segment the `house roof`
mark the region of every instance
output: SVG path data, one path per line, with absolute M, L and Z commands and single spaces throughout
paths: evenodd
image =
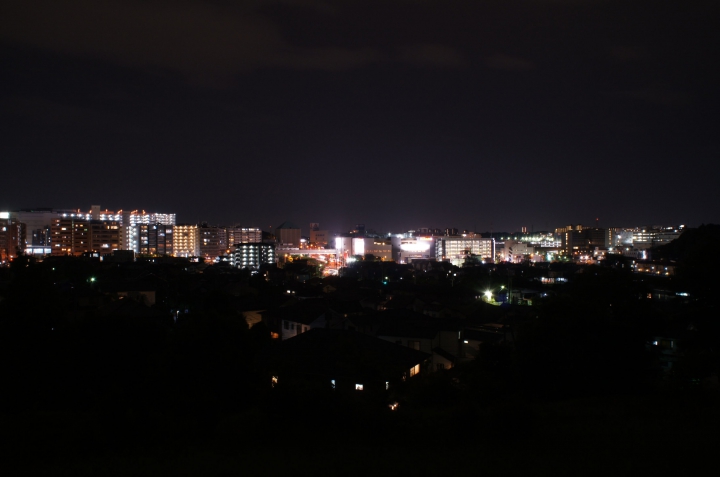
M 439 330 L 432 326 L 423 326 L 422 324 L 409 322 L 397 322 L 393 323 L 382 324 L 377 333 L 378 336 L 401 337 L 427 339 L 433 339 L 437 334 Z
M 407 309 L 395 309 L 381 312 L 377 315 L 380 326 L 377 333 L 378 336 L 401 337 L 428 339 L 434 338 L 439 331 L 450 330 L 460 330 L 458 324 L 453 320 L 449 320 L 436 318 Z
M 343 300 L 345 301 L 335 300 L 330 305 L 330 309 L 336 313 L 343 315 L 360 314 L 364 311 L 359 301 L 351 300 Z
M 449 361 L 454 362 L 457 358 L 453 355 L 442 348 L 440 347 L 436 347 L 431 351 L 436 354 L 448 360 Z
M 392 378 L 429 358 L 429 354 L 402 346 L 371 336 L 353 331 L 329 329 L 313 329 L 294 337 L 283 341 L 270 358 L 270 366 L 287 371 L 293 371 L 301 374 L 325 376 L 329 378 L 355 377 L 360 378 Z
M 325 301 L 318 299 L 307 299 L 292 305 L 267 310 L 263 312 L 263 316 L 271 318 L 309 325 L 310 324 L 325 313 L 327 308 Z

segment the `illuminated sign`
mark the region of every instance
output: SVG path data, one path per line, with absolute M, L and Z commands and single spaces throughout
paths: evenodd
M 364 238 L 353 238 L 352 242 L 354 255 L 364 255 L 365 253 L 365 242 Z
M 407 252 L 424 252 L 430 249 L 430 242 L 410 242 L 408 243 L 403 243 L 399 246 L 401 250 Z

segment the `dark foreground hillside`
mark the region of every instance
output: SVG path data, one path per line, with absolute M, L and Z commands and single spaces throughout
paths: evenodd
M 495 475 L 692 475 L 708 468 L 715 460 L 720 411 L 715 394 L 703 396 L 649 396 L 591 398 L 530 404 L 500 404 L 486 408 L 414 409 L 372 415 L 347 409 L 310 412 L 290 406 L 285 412 L 273 413 L 263 407 L 253 407 L 239 413 L 219 416 L 210 423 L 195 418 L 167 420 L 160 417 L 126 414 L 110 424 L 96 414 L 51 412 L 43 413 L 3 413 L 4 475 L 371 475 L 473 475 L 486 472 Z

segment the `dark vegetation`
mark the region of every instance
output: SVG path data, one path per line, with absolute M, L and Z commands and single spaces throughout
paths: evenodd
M 74 259 L 16 260 L 10 269 L 3 269 L 0 309 L 0 409 L 5 475 L 248 474 L 252 475 L 303 474 L 398 475 L 407 474 L 573 474 L 611 475 L 692 473 L 706 467 L 714 456 L 719 412 L 717 383 L 720 330 L 716 304 L 718 227 L 705 226 L 687 233 L 657 254 L 678 264 L 677 277 L 661 278 L 631 273 L 621 259 L 605 266 L 578 267 L 559 263 L 569 282 L 542 288 L 552 293 L 528 306 L 488 306 L 476 299 L 479 291 L 513 281 L 513 286 L 534 286 L 544 270 L 532 266 L 423 270 L 377 262 L 361 262 L 344 276 L 297 285 L 281 270 L 267 269 L 257 276 L 219 266 L 201 267 L 185 262 L 115 264 Z M 448 371 L 415 377 L 393 391 L 389 399 L 401 403 L 397 411 L 390 411 L 387 402 L 308 387 L 271 387 L 258 361 L 271 345 L 268 328 L 261 322 L 249 329 L 242 312 L 279 306 L 294 299 L 286 294 L 287 287 L 316 290 L 330 283 L 337 299 L 352 300 L 386 295 L 431 297 L 450 316 L 481 322 L 502 322 L 512 327 L 515 341 L 483 344 L 476 359 Z M 681 342 L 682 355 L 669 371 L 659 368 L 658 350 L 649 345 L 655 337 L 671 337 Z M 124 289 L 156 289 L 155 305 L 117 294 Z M 658 301 L 647 297 L 658 289 L 689 293 L 689 298 Z

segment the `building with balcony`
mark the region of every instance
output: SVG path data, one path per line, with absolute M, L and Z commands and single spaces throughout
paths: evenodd
M 121 245 L 121 226 L 119 222 L 115 221 L 92 220 L 88 222 L 89 234 L 89 246 L 87 252 L 98 253 L 102 255 L 109 254 L 116 250 L 119 250 Z
M 196 257 L 200 256 L 200 242 L 199 227 L 196 225 L 175 225 L 173 229 L 173 252 L 175 257 Z
M 472 234 L 465 236 L 445 236 L 436 238 L 435 247 L 435 258 L 439 261 L 448 261 L 457 266 L 462 266 L 470 256 L 480 257 L 484 261 L 494 261 L 495 257 L 495 242 L 493 238 L 483 238 L 478 235 Z
M 206 259 L 213 260 L 228 253 L 229 253 L 228 245 L 227 232 L 224 227 L 203 225 L 198 230 L 200 255 Z
M 51 255 L 56 256 L 80 256 L 87 253 L 109 254 L 116 250 L 120 249 L 121 239 L 121 227 L 119 222 L 115 221 L 93 220 L 76 216 L 67 216 L 54 219 L 51 225 Z
M 136 253 L 143 255 L 158 256 L 169 256 L 173 255 L 174 247 L 173 249 L 174 226 L 157 223 L 151 224 L 140 223 L 132 227 L 137 231 L 138 242 L 137 248 L 133 249 Z
M 263 233 L 260 228 L 246 227 L 241 227 L 237 226 L 227 228 L 228 240 L 227 238 L 228 246 L 232 249 L 232 245 L 244 243 L 259 243 L 263 241 Z
M 275 264 L 276 255 L 275 254 L 275 245 L 270 243 L 243 243 L 235 245 L 231 262 L 233 266 L 242 269 L 258 270 L 262 264 Z
M 25 239 L 25 225 L 16 219 L 10 217 L 10 212 L 0 212 L 0 263 L 5 263 L 14 259 L 23 251 Z

